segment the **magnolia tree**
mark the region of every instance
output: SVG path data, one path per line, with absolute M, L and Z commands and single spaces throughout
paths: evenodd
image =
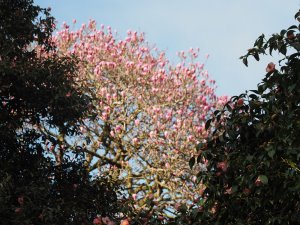
M 179 53 L 180 63 L 175 66 L 170 63 L 164 53 L 149 45 L 144 39 L 144 35 L 136 32 L 128 31 L 125 40 L 117 40 L 110 27 L 97 29 L 95 21 L 90 21 L 88 25 L 82 25 L 80 29 L 72 32 L 66 24 L 53 40 L 57 46 L 60 54 L 66 56 L 77 57 L 79 66 L 79 75 L 76 82 L 93 100 L 90 106 L 91 115 L 84 120 L 81 129 L 81 135 L 70 138 L 63 134 L 57 134 L 47 126 L 43 127 L 44 131 L 52 135 L 53 139 L 48 143 L 49 151 L 55 155 L 67 148 L 85 152 L 88 167 L 91 173 L 107 174 L 124 185 L 128 199 L 134 202 L 134 206 L 137 210 L 151 213 L 155 210 L 160 216 L 171 216 L 183 204 L 192 205 L 202 192 L 202 187 L 196 184 L 196 175 L 199 168 L 191 170 L 188 163 L 191 155 L 195 154 L 195 145 L 205 139 L 209 134 L 204 127 L 208 115 L 226 102 L 227 97 L 216 97 L 215 92 L 215 81 L 210 78 L 202 63 L 196 62 L 200 50 L 190 49 L 187 53 L 183 52 Z

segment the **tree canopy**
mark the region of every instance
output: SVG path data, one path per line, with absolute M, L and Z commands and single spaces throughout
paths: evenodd
M 195 49 L 179 53 L 179 64 L 173 65 L 167 58 L 164 52 L 151 47 L 145 40 L 144 34 L 128 30 L 127 37 L 119 40 L 110 27 L 97 27 L 93 20 L 73 32 L 66 23 L 56 36 L 51 35 L 55 28 L 54 19 L 50 14 L 50 10 L 34 5 L 32 0 L 0 0 L 0 224 L 114 224 L 119 222 L 123 225 L 136 224 L 300 224 L 300 156 L 299 152 L 300 114 L 300 28 L 299 24 L 272 35 L 268 40 L 263 34 L 256 40 L 253 47 L 241 59 L 247 67 L 250 55 L 258 61 L 263 54 L 279 53 L 282 58 L 277 65 L 272 62 L 267 65 L 265 79 L 254 89 L 228 100 L 226 96 L 215 96 L 215 85 L 203 63 L 197 62 L 199 50 Z M 300 10 L 294 17 L 300 22 Z
M 213 135 L 207 142 L 198 145 L 199 155 L 191 162 L 207 159 L 206 170 L 199 171 L 198 180 L 203 185 L 203 193 L 196 216 L 202 224 L 300 224 L 299 194 L 300 190 L 300 172 L 299 168 L 300 162 L 299 144 L 300 122 L 300 48 L 299 24 L 272 35 L 268 40 L 263 34 L 255 42 L 253 48 L 249 49 L 246 55 L 241 57 L 244 64 L 248 66 L 248 57 L 252 56 L 258 61 L 260 55 L 277 52 L 283 57 L 276 66 L 272 61 L 267 65 L 265 77 L 255 90 L 251 90 L 238 96 L 233 96 L 221 111 L 214 111 L 214 116 L 206 122 L 206 128 L 212 131 Z M 300 11 L 294 16 L 298 23 Z
M 71 30 L 69 25 L 64 24 L 62 29 L 53 39 L 58 47 L 59 53 L 63 56 L 76 56 L 79 60 L 79 84 L 91 96 L 94 114 L 86 118 L 81 128 L 82 134 L 75 139 L 64 137 L 64 144 L 74 149 L 80 143 L 84 146 L 81 150 L 85 152 L 89 167 L 91 172 L 100 172 L 105 173 L 120 180 L 124 186 L 130 199 L 135 201 L 136 212 L 145 212 L 166 218 L 174 216 L 177 205 L 184 204 L 198 198 L 198 188 L 195 184 L 196 170 L 191 171 L 187 162 L 191 154 L 195 153 L 195 145 L 199 139 L 207 137 L 209 133 L 204 128 L 204 123 L 207 115 L 215 109 L 220 108 L 225 101 L 227 97 L 217 97 L 215 93 L 215 81 L 211 79 L 203 63 L 196 62 L 200 51 L 196 49 L 180 53 L 180 62 L 175 66 L 170 63 L 163 52 L 151 47 L 145 40 L 144 34 L 130 31 L 124 39 L 119 40 L 110 27 L 103 27 L 97 28 L 96 22 L 91 20 L 88 25 L 83 25 L 77 30 Z M 53 134 L 53 138 L 59 138 L 58 134 Z
M 98 215 L 114 217 L 119 210 L 117 210 L 117 191 L 116 186 L 111 185 L 102 177 L 92 178 L 85 166 L 82 154 L 64 154 L 65 149 L 61 148 L 60 154 L 55 156 L 55 160 L 47 151 L 51 149 L 49 137 L 40 129 L 41 123 L 49 128 L 60 133 L 75 134 L 79 132 L 80 120 L 87 111 L 90 98 L 76 87 L 76 59 L 69 57 L 61 57 L 55 54 L 57 48 L 53 45 L 51 37 L 54 26 L 54 18 L 50 16 L 49 10 L 33 5 L 33 1 L 27 0 L 18 0 L 14 1 L 0 0 L 0 7 L 0 210 L 1 224 L 91 224 Z M 44 51 L 50 53 L 46 58 L 37 51 L 36 46 L 42 47 Z

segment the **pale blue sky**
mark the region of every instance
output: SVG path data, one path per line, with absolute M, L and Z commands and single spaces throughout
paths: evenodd
M 70 24 L 74 18 L 78 24 L 87 23 L 89 19 L 95 19 L 99 25 L 111 26 L 113 30 L 117 30 L 121 38 L 130 29 L 146 33 L 146 38 L 150 44 L 154 44 L 160 49 L 166 51 L 169 58 L 174 62 L 176 61 L 176 52 L 189 49 L 191 47 L 200 48 L 200 53 L 203 57 L 198 60 L 200 61 L 204 59 L 205 54 L 209 53 L 210 57 L 206 66 L 212 78 L 216 80 L 218 86 L 217 95 L 234 95 L 239 94 L 247 90 L 256 88 L 257 83 L 264 77 L 266 64 L 271 61 L 277 62 L 275 58 L 266 58 L 259 62 L 250 59 L 248 68 L 244 66 L 238 58 L 245 53 L 251 47 L 258 36 L 263 33 L 270 35 L 295 23 L 293 16 L 299 8 L 299 0 L 293 0 L 178 0 L 64 0 L 39 0 L 34 3 L 44 7 L 51 6 L 53 15 L 60 24 L 64 21 Z

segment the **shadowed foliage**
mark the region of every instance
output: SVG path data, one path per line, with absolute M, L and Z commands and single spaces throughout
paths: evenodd
M 264 79 L 258 86 L 257 90 L 253 90 L 231 98 L 222 111 L 215 111 L 214 117 L 207 121 L 207 129 L 212 129 L 214 136 L 204 144 L 198 146 L 199 154 L 198 158 L 204 158 L 208 160 L 206 171 L 199 171 L 198 180 L 204 185 L 205 189 L 194 217 L 197 225 L 201 220 L 201 224 L 300 224 L 300 218 L 300 172 L 299 168 L 300 162 L 300 154 L 299 150 L 300 142 L 299 136 L 300 130 L 300 79 L 299 24 L 298 24 L 271 36 L 268 40 L 262 34 L 256 41 L 253 48 L 249 49 L 247 54 L 241 58 L 246 66 L 248 65 L 248 57 L 253 56 L 258 62 L 260 54 L 271 54 L 276 50 L 282 57 L 277 70 L 274 63 L 269 63 L 266 69 L 267 73 Z M 300 11 L 294 17 L 299 21 Z M 217 122 L 215 126 L 210 125 L 210 121 Z
M 0 224 L 90 224 L 97 215 L 114 217 L 117 212 L 117 186 L 109 183 L 103 178 L 94 178 L 88 173 L 83 156 L 69 151 L 61 146 L 61 152 L 56 161 L 48 155 L 51 149 L 49 137 L 40 128 L 40 123 L 46 124 L 53 131 L 68 135 L 78 134 L 78 128 L 81 118 L 88 110 L 89 98 L 76 87 L 76 59 L 68 57 L 58 57 L 55 53 L 55 47 L 52 43 L 51 36 L 54 26 L 54 18 L 49 14 L 49 10 L 33 5 L 33 1 L 27 0 L 0 0 L 0 219 Z M 44 57 L 36 50 L 35 46 L 39 46 L 46 52 L 51 52 L 48 57 Z

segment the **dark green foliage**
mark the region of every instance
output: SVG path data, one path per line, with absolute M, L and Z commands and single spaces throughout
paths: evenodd
M 14 153 L 13 158 L 9 155 L 10 161 L 0 164 L 0 224 L 84 224 L 92 224 L 93 219 L 99 214 L 103 216 L 115 217 L 118 209 L 116 190 L 116 186 L 108 185 L 108 182 L 102 178 L 92 179 L 83 165 L 84 160 L 79 156 L 74 156 L 75 160 L 67 159 L 60 165 L 55 165 L 51 159 L 43 157 L 35 153 L 30 153 L 30 151 L 25 151 L 21 153 Z M 5 162 L 3 158 L 6 154 L 1 154 L 1 162 Z
M 47 156 L 47 142 L 55 144 L 40 128 L 41 123 L 57 133 L 70 136 L 77 133 L 80 120 L 87 112 L 89 102 L 89 98 L 76 87 L 76 59 L 57 57 L 50 39 L 54 25 L 48 9 L 43 9 L 38 6 L 34 6 L 32 0 L 0 0 L 0 224 L 91 224 L 97 214 L 114 218 L 118 211 L 116 185 L 111 184 L 103 178 L 92 178 L 85 167 L 84 157 L 71 152 L 66 148 L 62 151 L 58 162 Z M 45 52 L 51 53 L 49 57 L 40 57 L 34 46 L 42 46 Z
M 264 35 L 260 36 L 254 44 L 254 48 L 250 49 L 246 55 L 241 58 L 247 66 L 247 58 L 251 55 L 259 61 L 259 54 L 264 54 L 268 49 L 270 55 L 275 50 L 285 57 L 279 62 L 282 64 L 278 70 L 271 64 L 269 64 L 266 76 L 258 86 L 257 90 L 253 90 L 240 95 L 232 97 L 222 111 L 216 112 L 211 120 L 207 125 L 207 129 L 211 129 L 213 135 L 204 148 L 199 149 L 201 157 L 208 159 L 207 171 L 199 172 L 199 178 L 206 186 L 203 197 L 199 203 L 198 213 L 193 217 L 195 224 L 231 224 L 300 224 L 300 109 L 300 57 L 299 47 L 300 43 L 299 24 L 282 31 L 278 34 L 274 34 L 270 39 L 266 40 Z M 298 20 L 299 12 L 296 16 Z
M 51 46 L 50 39 L 53 30 L 54 18 L 49 15 L 50 9 L 44 9 L 34 5 L 32 0 L 16 0 L 12 1 L 6 0 L 0 0 L 0 47 L 1 57 L 5 56 L 12 59 L 18 57 L 27 57 L 35 54 L 33 50 L 27 49 L 25 50 L 26 47 L 34 42 L 44 46 L 49 50 Z
M 74 77 L 76 69 L 74 59 L 66 58 L 58 58 L 53 53 L 51 57 L 45 58 L 38 57 L 37 52 L 32 46 L 37 44 L 44 47 L 46 51 L 53 50 L 50 39 L 53 27 L 53 18 L 49 14 L 49 10 L 43 9 L 37 6 L 33 6 L 31 1 L 18 0 L 14 1 L 0 0 L 0 114 L 0 130 L 10 122 L 10 126 L 16 128 L 22 126 L 22 122 L 38 123 L 41 118 L 47 118 L 52 125 L 58 126 L 62 129 L 71 129 L 70 124 L 80 117 L 87 104 L 87 100 L 85 96 L 78 92 L 74 87 Z

